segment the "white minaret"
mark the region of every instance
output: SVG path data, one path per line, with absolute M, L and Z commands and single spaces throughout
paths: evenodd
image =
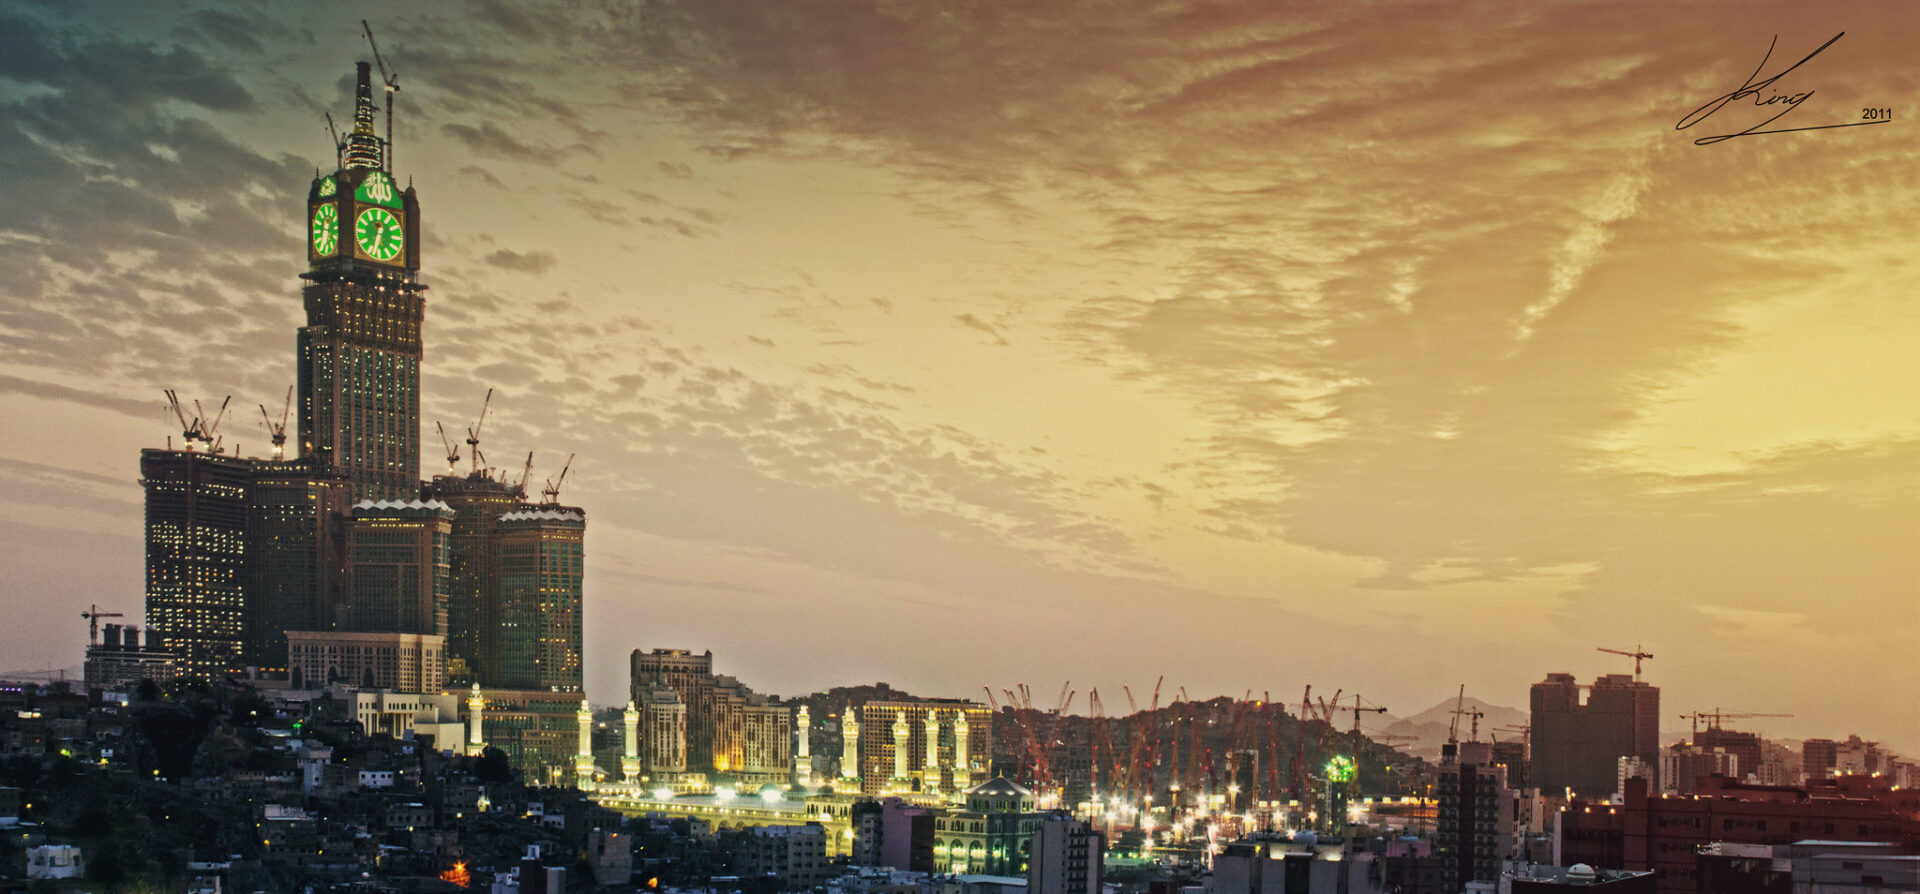
M 486 747 L 482 729 L 485 700 L 481 694 L 479 684 L 474 681 L 467 703 L 469 710 L 469 734 L 466 752 L 469 757 L 480 756 Z
M 939 727 L 937 712 L 930 708 L 925 716 L 924 731 L 925 742 L 922 781 L 922 793 L 931 795 L 938 793 L 940 786 L 940 767 L 937 760 Z
M 595 791 L 594 767 L 591 742 L 592 726 L 592 713 L 589 702 L 583 697 L 576 715 L 578 726 L 578 750 L 575 761 L 576 783 L 577 788 L 585 793 Z
M 842 751 L 840 771 L 842 780 L 851 780 L 854 787 L 858 788 L 861 776 L 858 753 L 860 727 L 854 707 L 849 703 L 842 716 Z
M 969 728 L 965 709 L 956 711 L 953 725 L 954 733 L 954 743 L 953 783 L 957 793 L 965 793 L 973 784 L 968 747 L 970 743 Z
M 815 783 L 810 752 L 810 708 L 802 703 L 796 712 L 795 729 L 798 738 L 794 761 L 793 776 L 793 785 L 797 787 L 810 787 Z
M 622 761 L 623 780 L 629 784 L 638 784 L 640 780 L 640 761 L 638 751 L 638 731 L 639 715 L 635 702 L 631 700 L 627 703 L 623 718 L 624 726 L 624 749 Z
M 896 718 L 892 726 L 894 753 L 893 782 L 898 783 L 906 783 L 909 779 L 911 756 L 909 752 L 909 729 L 903 709 L 896 709 Z

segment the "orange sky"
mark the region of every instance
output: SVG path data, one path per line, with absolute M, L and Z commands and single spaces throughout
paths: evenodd
M 1549 670 L 1589 677 L 1630 667 L 1594 648 L 1646 646 L 1671 731 L 1694 709 L 1794 713 L 1756 726 L 1776 738 L 1857 734 L 1920 750 L 1920 375 L 1913 67 L 1920 12 L 1875 5 L 1465 4 L 585 3 L 562 15 L 502 2 L 349 9 L 0 7 L 0 436 L 4 670 L 78 665 L 84 606 L 140 610 L 138 451 L 173 432 L 159 392 L 236 396 L 228 440 L 255 454 L 268 445 L 253 411 L 292 383 L 303 194 L 327 147 L 322 111 L 345 115 L 365 14 L 401 76 L 396 171 L 419 187 L 426 233 L 428 470 L 440 463 L 432 420 L 465 426 L 495 387 L 484 449 L 503 467 L 536 450 L 536 482 L 576 452 L 565 499 L 588 510 L 589 691 L 599 701 L 620 696 L 630 648 L 713 648 L 719 667 L 776 694 L 879 679 L 929 694 L 975 696 L 983 685 L 1186 687 L 1194 696 L 1345 688 L 1407 715 L 1466 690 L 1514 707 Z M 1682 132 L 1674 124 L 1706 102 L 1777 73 L 1844 31 L 1799 68 Z M 1694 143 L 1788 113 L 1768 128 L 1848 124 L 1881 107 L 1892 123 Z

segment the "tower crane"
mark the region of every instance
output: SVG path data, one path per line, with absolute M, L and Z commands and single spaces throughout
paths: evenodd
M 523 467 L 523 472 L 514 488 L 521 496 L 525 496 L 525 488 L 530 472 L 533 456 L 533 451 L 529 451 L 527 458 Z
M 362 19 L 363 29 L 368 40 L 383 79 L 386 98 L 385 107 L 387 122 L 387 134 L 385 158 L 387 171 L 390 175 L 393 170 L 393 129 L 392 120 L 395 95 L 399 90 L 397 70 L 391 72 L 385 65 L 368 22 Z
M 545 498 L 544 505 L 554 506 L 558 505 L 558 494 L 570 467 L 574 455 L 570 454 L 557 480 L 548 478 L 547 485 L 542 492 Z
M 1597 651 L 1630 657 L 1634 659 L 1634 679 L 1639 682 L 1641 674 L 1641 664 L 1643 660 L 1654 657 L 1652 653 L 1645 652 L 1640 645 L 1636 645 L 1634 651 L 1628 651 L 1604 647 L 1597 647 Z
M 277 424 L 272 420 L 263 403 L 260 407 L 273 447 L 273 456 L 276 461 L 284 458 L 285 431 L 290 415 L 291 400 L 293 395 L 293 387 L 289 386 L 283 410 L 283 417 Z
M 479 436 L 488 410 L 493 389 L 489 388 L 483 401 L 483 408 L 474 426 L 469 428 L 466 442 L 470 449 L 471 474 L 477 474 L 480 469 Z
M 1468 710 L 1464 705 L 1464 684 L 1461 684 L 1456 703 L 1456 708 L 1451 712 L 1455 718 L 1450 722 L 1449 737 L 1449 744 L 1457 744 L 1457 728 L 1459 720 L 1462 716 L 1471 717 L 1471 726 L 1470 741 L 1477 741 L 1478 721 L 1486 715 L 1477 707 Z
M 223 418 L 231 399 L 231 394 L 225 398 L 211 423 L 203 424 L 201 436 L 202 440 L 206 445 L 209 453 L 216 454 L 223 452 L 220 446 L 220 439 L 217 435 L 218 427 Z M 205 413 L 197 399 L 194 403 L 199 419 L 205 419 Z
M 124 617 L 123 613 L 113 612 L 101 612 L 96 605 L 92 605 L 89 611 L 80 614 L 89 621 L 89 645 L 95 645 L 98 641 L 98 629 L 99 619 L 110 617 Z
M 1326 709 L 1330 719 L 1333 712 L 1347 711 L 1352 713 L 1353 721 L 1352 733 L 1357 737 L 1361 734 L 1361 713 L 1376 713 L 1383 714 L 1387 712 L 1388 708 L 1378 705 L 1363 705 L 1364 700 L 1359 693 L 1352 694 L 1353 704 L 1349 705 L 1336 702 L 1331 703 Z
M 200 439 L 202 429 L 200 420 L 197 415 L 191 422 L 186 418 L 182 404 L 174 390 L 166 389 L 164 393 L 182 428 L 184 446 L 187 451 L 192 452 L 194 442 Z
M 1703 711 L 1679 715 L 1692 721 L 1692 734 L 1696 737 L 1700 729 L 1699 724 L 1702 719 L 1709 721 L 1708 730 L 1717 730 L 1721 728 L 1721 720 L 1726 719 L 1769 718 L 1792 718 L 1793 714 L 1781 713 L 1730 712 L 1717 708 L 1710 712 Z
M 342 156 L 345 146 L 345 141 L 340 138 L 336 125 L 331 116 L 330 112 L 325 112 L 324 115 L 331 138 L 336 149 L 336 168 L 344 166 L 344 160 Z
M 459 457 L 458 448 L 449 439 L 442 424 L 436 419 L 436 427 L 443 442 L 443 445 L 447 452 L 446 456 L 449 466 L 449 476 L 454 475 Z

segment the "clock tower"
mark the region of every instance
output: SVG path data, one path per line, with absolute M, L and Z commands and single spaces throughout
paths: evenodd
M 298 331 L 298 429 L 302 453 L 321 470 L 339 473 L 349 482 L 349 501 L 419 498 L 420 378 L 425 286 L 415 281 L 419 265 L 419 207 L 413 187 L 399 188 L 387 163 L 388 143 L 376 133 L 369 63 L 358 63 L 353 130 L 339 150 L 336 170 L 315 178 L 306 203 L 309 269 L 301 274 L 307 323 Z

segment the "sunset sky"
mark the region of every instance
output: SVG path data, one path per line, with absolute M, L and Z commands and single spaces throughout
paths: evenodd
M 446 468 L 433 420 L 461 432 L 495 389 L 481 449 L 515 476 L 531 448 L 536 486 L 576 453 L 562 498 L 587 510 L 587 679 L 595 702 L 622 701 L 631 648 L 713 649 L 716 668 L 778 695 L 880 680 L 923 694 L 981 698 L 981 686 L 1099 687 L 1110 712 L 1162 676 L 1194 697 L 1345 689 L 1409 715 L 1456 692 L 1519 708 L 1544 674 L 1631 672 L 1631 661 L 1595 649 L 1645 646 L 1671 734 L 1697 709 L 1795 714 L 1738 725 L 1778 738 L 1856 734 L 1920 753 L 1920 151 L 1920 9 L 1882 4 L 885 2 L 147 4 L 0 1 L 0 651 L 0 671 L 78 666 L 89 603 L 137 616 L 144 604 L 137 453 L 179 434 L 161 389 L 237 407 L 221 428 L 249 456 L 269 448 L 257 403 L 277 411 L 293 378 L 306 191 L 316 168 L 333 168 L 323 111 L 346 122 L 367 17 L 399 78 L 395 172 L 421 195 L 427 304 L 423 471 Z M 1844 32 L 1800 67 L 1684 131 L 1675 123 L 1712 100 L 1779 72 Z M 1887 124 L 1693 141 L 1743 130 L 1849 124 L 1891 108 Z

